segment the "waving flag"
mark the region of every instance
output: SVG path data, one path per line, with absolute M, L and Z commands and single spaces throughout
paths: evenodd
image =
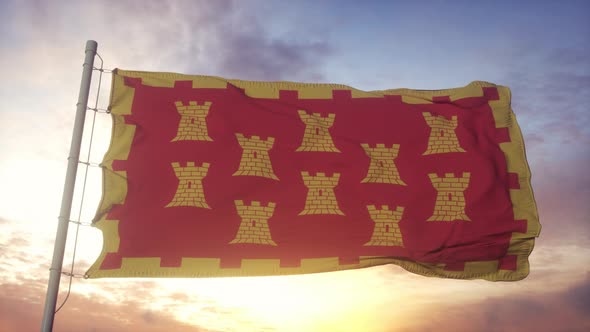
M 540 229 L 521 132 L 510 106 L 510 89 L 485 82 L 474 82 L 462 88 L 432 91 L 402 89 L 365 92 L 344 85 L 228 80 L 217 77 L 116 70 L 114 74 L 110 109 L 114 121 L 111 145 L 102 162 L 104 179 L 103 196 L 93 225 L 103 231 L 104 243 L 101 255 L 87 273 L 91 277 L 202 277 L 276 275 L 322 272 L 394 264 L 421 275 L 464 279 L 519 280 L 529 274 L 528 258 Z

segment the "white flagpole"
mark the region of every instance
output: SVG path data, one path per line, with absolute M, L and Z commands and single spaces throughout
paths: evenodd
M 59 288 L 66 242 L 76 178 L 84 126 L 95 56 L 97 51 L 97 42 L 89 39 L 86 44 L 85 54 L 85 58 L 78 100 L 70 150 L 60 212 L 58 220 L 58 225 L 47 291 L 42 323 L 41 332 L 52 332 L 56 305 Z

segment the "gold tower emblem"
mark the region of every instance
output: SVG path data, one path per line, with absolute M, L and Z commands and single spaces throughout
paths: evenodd
M 275 203 L 271 202 L 266 206 L 262 206 L 259 201 L 252 201 L 250 205 L 245 205 L 243 201 L 237 200 L 233 202 L 235 203 L 238 214 L 241 218 L 241 222 L 236 237 L 229 244 L 244 243 L 250 243 L 276 246 L 276 243 L 272 239 L 268 225 L 268 221 L 273 215 L 275 207 Z
M 307 172 L 301 172 L 305 186 L 307 186 L 308 190 L 305 208 L 299 215 L 318 214 L 330 214 L 345 215 L 339 208 L 334 189 L 338 184 L 340 173 L 334 173 L 331 177 L 327 177 L 324 173 L 319 172 L 314 177 Z
M 172 200 L 166 207 L 186 206 L 190 206 L 204 208 L 210 208 L 206 202 L 202 184 L 202 180 L 207 174 L 210 163 L 203 163 L 201 167 L 196 167 L 194 162 L 187 162 L 186 167 L 181 167 L 179 162 L 175 162 L 171 164 L 174 170 L 175 174 L 179 181 L 176 193 Z
M 460 145 L 455 130 L 458 124 L 457 116 L 452 116 L 451 120 L 446 119 L 444 116 L 435 116 L 428 112 L 422 112 L 423 116 L 431 129 L 429 139 L 427 150 L 422 154 L 424 155 L 457 152 L 466 152 Z
M 369 205 L 367 208 L 371 218 L 375 222 L 372 236 L 369 242 L 363 245 L 366 246 L 404 246 L 401 231 L 398 224 L 401 220 L 404 209 L 404 207 L 396 207 L 395 210 L 390 210 L 388 205 L 382 205 L 381 209 L 377 209 L 375 205 Z
M 274 137 L 269 137 L 265 140 L 261 140 L 259 136 L 253 136 L 250 138 L 246 138 L 242 133 L 237 133 L 236 136 L 243 150 L 242 156 L 238 170 L 232 176 L 256 176 L 279 180 L 277 176 L 274 173 L 268 151 L 273 147 L 274 141 Z
M 455 177 L 453 173 L 447 173 L 442 177 L 438 177 L 437 174 L 429 174 L 430 179 L 437 192 L 435 207 L 433 215 L 427 221 L 450 221 L 459 220 L 470 221 L 470 219 L 465 212 L 465 201 L 464 192 L 469 185 L 470 173 L 464 172 L 461 177 Z
M 371 159 L 367 175 L 361 182 L 364 183 L 384 183 L 391 184 L 406 185 L 401 179 L 396 166 L 393 160 L 398 156 L 399 148 L 399 144 L 393 144 L 391 148 L 386 148 L 384 144 L 377 144 L 376 147 L 372 148 L 367 144 L 361 144 L 366 153 Z
M 298 113 L 302 121 L 306 125 L 302 142 L 296 151 L 312 151 L 335 152 L 341 152 L 335 146 L 329 132 L 329 128 L 332 127 L 335 118 L 335 114 L 330 114 L 326 117 L 322 117 L 319 113 L 308 114 L 305 110 L 299 110 Z
M 181 115 L 181 119 L 179 123 L 176 137 L 171 140 L 174 141 L 184 141 L 188 140 L 197 141 L 213 141 L 208 135 L 208 132 L 206 122 L 206 118 L 209 112 L 210 107 L 212 103 L 207 101 L 200 105 L 195 101 L 189 101 L 189 105 L 185 105 L 180 101 L 175 102 L 177 112 Z

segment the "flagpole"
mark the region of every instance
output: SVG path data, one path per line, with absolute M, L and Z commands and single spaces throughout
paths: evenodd
M 95 56 L 97 51 L 97 42 L 89 39 L 86 44 L 84 64 L 77 105 L 69 156 L 60 212 L 58 219 L 58 225 L 48 285 L 41 329 L 42 332 L 51 332 L 53 328 L 53 324 L 62 268 L 67 235 L 75 184 L 87 107 Z

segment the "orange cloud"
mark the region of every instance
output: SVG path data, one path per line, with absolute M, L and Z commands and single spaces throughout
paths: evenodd
M 498 331 L 506 332 L 535 331 L 590 331 L 590 275 L 585 281 L 563 291 L 544 294 L 534 293 L 527 295 L 520 294 L 512 296 L 492 297 L 479 302 L 467 302 L 456 304 L 439 305 L 435 308 L 424 308 L 424 313 L 422 321 L 406 331 L 469 331 L 489 332 Z
M 56 315 L 54 327 L 55 331 L 97 331 L 106 332 L 129 331 L 164 332 L 172 331 L 185 332 L 204 332 L 210 330 L 181 323 L 164 313 L 146 310 L 140 305 L 131 301 L 119 304 L 107 304 L 96 300 L 91 297 L 76 296 L 71 296 L 64 308 Z M 4 294 L 0 299 L 0 332 L 29 331 L 39 331 L 41 325 L 44 297 L 44 292 L 38 287 L 31 288 L 29 285 L 3 284 L 0 287 L 0 294 Z

